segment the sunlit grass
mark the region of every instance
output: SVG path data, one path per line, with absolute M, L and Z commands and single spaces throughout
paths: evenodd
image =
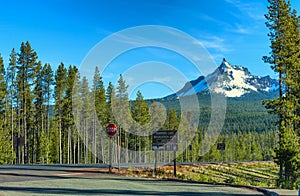
M 243 185 L 247 185 L 272 188 L 276 186 L 277 175 L 279 167 L 275 163 L 271 162 L 252 162 L 248 163 L 243 163 L 217 164 L 209 164 L 186 166 L 177 166 L 177 178 L 184 180 L 192 180 L 201 182 L 220 183 L 226 183 Z M 174 167 L 170 166 L 157 167 L 156 177 L 161 178 L 173 178 L 173 168 Z M 139 169 L 130 170 L 130 175 L 143 176 L 152 176 L 152 171 L 150 168 L 145 170 L 137 170 Z

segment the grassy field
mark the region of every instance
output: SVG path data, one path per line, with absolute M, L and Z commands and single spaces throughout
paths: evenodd
M 217 164 L 210 164 L 181 166 L 177 166 L 177 179 L 200 181 L 198 182 L 224 183 L 236 184 L 243 185 L 247 185 L 263 187 L 274 188 L 276 184 L 276 181 L 279 167 L 275 163 L 271 162 L 245 162 L 243 163 Z M 164 166 L 159 168 L 158 166 L 156 176 L 158 178 L 173 178 L 173 166 Z M 146 169 L 142 170 L 140 169 L 132 168 L 127 171 L 128 176 L 129 175 L 148 176 L 152 176 L 152 172 L 151 169 Z

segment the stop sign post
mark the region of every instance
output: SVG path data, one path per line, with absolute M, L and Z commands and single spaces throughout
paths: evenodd
M 110 138 L 109 156 L 109 173 L 113 172 L 112 171 L 112 137 L 116 135 L 117 131 L 117 126 L 115 124 L 109 123 L 111 124 L 108 124 L 106 128 L 106 132 Z

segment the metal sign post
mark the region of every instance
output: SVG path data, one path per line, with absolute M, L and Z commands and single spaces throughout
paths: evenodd
M 112 137 L 108 138 L 110 139 L 109 150 L 109 173 L 112 173 Z
M 157 150 L 154 150 L 154 167 L 152 173 L 152 177 L 155 177 L 157 164 Z
M 220 152 L 220 164 L 223 164 L 223 150 L 225 150 L 225 145 L 226 147 L 224 140 L 222 143 L 218 143 L 217 146 L 217 150 L 221 151 Z
M 118 138 L 118 170 L 120 173 L 120 161 L 121 157 L 120 150 L 120 136 L 118 136 L 117 140 Z
M 109 136 L 110 137 L 109 152 L 109 173 L 112 173 L 112 138 L 117 132 L 117 126 L 114 124 L 108 124 L 106 128 L 106 132 Z
M 176 177 L 177 176 L 176 171 L 176 151 L 174 149 L 174 169 L 173 174 L 174 172 L 174 177 Z

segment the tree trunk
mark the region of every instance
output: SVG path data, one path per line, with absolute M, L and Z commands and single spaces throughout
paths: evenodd
M 87 128 L 86 123 L 87 125 L 86 120 L 85 118 L 84 123 L 84 163 L 87 164 L 88 160 L 88 151 L 87 144 L 88 146 L 87 137 L 88 137 L 87 134 Z
M 73 140 L 73 164 L 77 163 L 76 162 L 76 146 L 75 137 Z
M 59 163 L 62 164 L 62 130 L 61 117 L 59 117 Z
M 94 112 L 93 127 L 93 137 L 94 141 L 93 139 L 94 143 L 93 141 L 94 146 L 92 147 L 94 147 L 93 151 L 94 155 L 94 161 L 95 165 L 97 162 L 97 141 L 96 126 L 96 119 L 97 119 L 96 117 L 96 113 Z
M 128 150 L 128 135 L 126 131 L 124 131 L 125 135 L 124 133 L 125 148 L 125 163 L 128 163 L 128 155 L 129 157 Z
M 27 121 L 26 117 L 27 117 L 26 111 L 27 113 L 26 106 L 27 104 L 26 97 L 25 95 L 24 97 L 23 100 L 24 98 L 23 104 L 24 102 L 23 109 L 23 123 L 24 135 L 25 141 L 24 150 L 25 164 L 27 164 L 29 160 L 28 151 L 28 146 L 29 148 L 27 139 L 28 138 L 27 135 L 28 134 L 27 131 Z
M 77 162 L 79 165 L 80 161 L 80 137 L 78 133 L 77 142 Z
M 283 84 L 282 77 L 282 73 L 280 70 L 279 75 L 279 96 L 281 102 L 283 95 Z M 284 109 L 282 105 L 280 105 L 279 123 L 279 130 L 281 133 L 282 129 L 283 115 L 283 111 Z M 283 164 L 282 160 L 280 160 L 279 165 L 279 181 L 282 181 L 283 179 Z M 280 140 L 281 140 L 280 136 L 279 139 Z M 280 141 L 279 142 L 280 144 Z M 281 145 L 280 146 L 281 148 Z
M 141 163 L 141 154 L 142 156 L 141 149 L 142 151 L 141 144 L 141 137 L 139 134 L 138 139 L 139 146 L 138 151 L 139 156 L 138 154 L 139 157 L 138 162 Z
M 100 133 L 100 137 L 101 141 L 100 140 L 101 149 L 101 153 L 102 161 L 104 164 L 106 160 L 105 159 L 105 149 L 104 151 L 105 146 L 104 141 L 106 140 L 103 140 L 103 133 L 101 129 Z
M 13 106 L 13 102 L 11 99 L 11 138 L 12 142 L 11 140 L 12 144 L 12 156 L 13 158 L 14 151 L 14 147 L 13 143 L 14 137 L 14 121 Z M 13 160 L 12 163 L 13 165 Z
M 70 163 L 71 149 L 71 138 L 70 127 L 68 127 L 68 139 L 67 150 L 68 150 L 67 157 L 67 161 L 69 165 Z

